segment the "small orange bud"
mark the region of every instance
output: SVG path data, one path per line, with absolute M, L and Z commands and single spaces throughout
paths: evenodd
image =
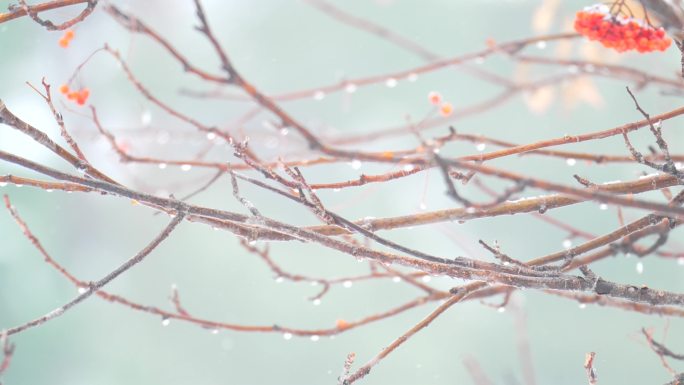
M 67 30 L 59 41 L 59 45 L 64 48 L 66 48 L 69 46 L 70 42 L 74 37 L 74 31 L 72 30 Z
M 453 112 L 453 108 L 452 104 L 448 102 L 443 102 L 445 103 L 442 103 L 439 109 L 442 116 L 446 117 L 450 116 Z
M 491 38 L 487 38 L 489 39 L 486 39 L 486 43 L 487 47 L 491 49 L 495 48 L 497 44 L 495 40 Z
M 347 321 L 346 321 L 342 319 L 338 319 L 336 322 L 336 327 L 339 329 L 345 329 L 351 326 L 350 325 Z
M 83 88 L 85 89 L 81 89 L 77 94 L 76 101 L 79 105 L 84 105 L 86 102 L 89 96 L 89 91 L 87 88 Z
M 428 94 L 428 98 L 431 104 L 435 105 L 439 105 L 442 100 L 442 97 L 440 93 L 435 91 L 433 91 Z
M 65 94 L 69 93 L 69 86 L 66 84 L 64 84 L 60 86 L 59 90 L 61 93 L 67 95 Z
M 75 100 L 79 97 L 79 93 L 76 91 L 70 91 L 69 93 L 68 91 L 67 98 L 70 100 Z

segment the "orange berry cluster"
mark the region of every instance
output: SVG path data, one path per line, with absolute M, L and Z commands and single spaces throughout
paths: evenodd
M 436 106 L 439 106 L 439 111 L 442 116 L 446 117 L 450 116 L 453 112 L 453 106 L 450 102 L 442 101 L 442 97 L 441 94 L 435 91 L 433 91 L 428 94 L 428 99 L 430 103 Z
M 65 95 L 70 100 L 74 101 L 80 105 L 84 105 L 86 102 L 91 92 L 86 88 L 78 90 L 70 90 L 69 86 L 65 84 L 59 87 L 60 92 Z
M 67 48 L 69 46 L 70 42 L 74 37 L 74 35 L 75 35 L 73 30 L 67 30 L 59 41 L 59 45 L 63 48 Z
M 635 50 L 641 53 L 666 50 L 671 44 L 672 40 L 666 36 L 663 28 L 655 28 L 643 22 L 620 15 L 612 15 L 607 5 L 601 4 L 588 7 L 577 13 L 574 27 L 577 32 L 592 40 L 598 41 L 608 48 L 612 48 L 619 52 Z

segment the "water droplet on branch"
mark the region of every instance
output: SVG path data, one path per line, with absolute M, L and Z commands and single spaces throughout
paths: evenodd
M 324 99 L 326 95 L 325 96 L 325 92 L 321 91 L 316 91 L 313 96 L 314 100 L 315 100 L 319 101 Z
M 140 120 L 141 118 L 141 124 L 144 126 L 149 126 L 151 122 L 152 117 L 150 111 L 144 111 L 141 115 Z
M 388 78 L 385 83 L 385 84 L 388 88 L 392 88 L 396 87 L 398 83 L 397 79 L 393 78 Z

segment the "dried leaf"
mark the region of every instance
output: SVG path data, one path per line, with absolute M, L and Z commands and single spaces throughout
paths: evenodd
M 625 0 L 625 6 L 630 10 L 630 16 L 639 19 L 645 19 L 645 10 L 642 4 L 639 0 Z M 648 14 L 649 18 L 652 22 L 657 23 L 657 20 L 654 15 Z
M 520 84 L 529 82 L 530 77 L 530 72 L 531 64 L 523 62 L 518 62 L 515 67 L 513 74 L 513 78 L 514 82 Z
M 555 16 L 558 10 L 560 4 L 560 0 L 544 0 L 537 8 L 534 13 L 532 20 L 532 28 L 535 33 L 540 34 L 545 33 L 549 31 L 552 25 Z
M 563 88 L 563 104 L 566 109 L 570 110 L 575 108 L 582 103 L 586 103 L 595 108 L 600 108 L 604 106 L 604 100 L 602 96 L 591 77 L 587 76 L 582 76 L 577 78 Z
M 575 42 L 571 39 L 564 39 L 556 42 L 555 54 L 555 58 L 563 60 L 564 59 L 570 59 L 575 45 Z M 574 18 L 565 17 L 563 24 L 563 31 L 573 31 Z
M 554 86 L 546 86 L 537 89 L 531 92 L 525 94 L 524 99 L 527 106 L 530 111 L 536 114 L 541 114 L 548 110 L 555 98 L 556 90 Z
M 607 49 L 599 44 L 586 42 L 580 46 L 580 53 L 582 57 L 588 61 L 605 63 L 608 64 L 614 64 L 619 62 L 625 55 L 610 49 Z

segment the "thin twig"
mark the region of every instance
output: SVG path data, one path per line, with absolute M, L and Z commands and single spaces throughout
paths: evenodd
M 183 210 L 179 210 L 177 214 L 165 228 L 146 246 L 142 250 L 115 269 L 97 281 L 89 282 L 88 286 L 85 290 L 72 300 L 40 317 L 6 330 L 7 335 L 11 335 L 19 333 L 31 328 L 39 326 L 55 318 L 60 316 L 73 307 L 84 301 L 107 284 L 135 265 L 139 263 L 149 254 L 165 239 L 166 239 L 175 228 L 184 218 L 186 214 Z M 5 205 L 19 226 L 23 229 L 27 229 L 27 225 L 23 221 L 18 215 L 15 208 L 11 204 L 8 196 L 4 195 Z

